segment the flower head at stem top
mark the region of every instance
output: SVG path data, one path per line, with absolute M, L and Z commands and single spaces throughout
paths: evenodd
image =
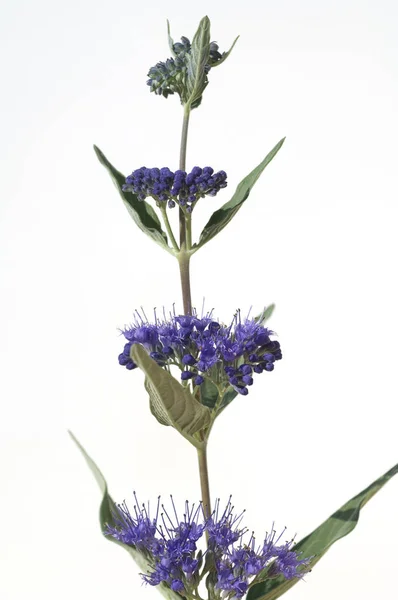
M 172 49 L 174 57 L 168 58 L 165 62 L 161 61 L 149 69 L 147 84 L 150 88 L 150 91 L 165 98 L 176 93 L 178 94 L 183 104 L 187 101 L 187 80 L 192 48 L 190 40 L 183 35 L 181 42 L 177 42 L 172 45 Z M 213 41 L 208 45 L 208 60 L 204 68 L 205 80 L 203 83 L 203 87 L 207 86 L 208 81 L 207 77 L 211 68 L 215 66 L 222 61 L 223 56 L 219 51 L 219 47 L 217 43 Z

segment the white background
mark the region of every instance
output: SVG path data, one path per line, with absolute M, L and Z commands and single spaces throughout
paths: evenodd
M 398 85 L 397 9 L 394 1 L 264 1 L 188 3 L 180 2 L 9 0 L 2 8 L 1 277 L 1 577 L 0 590 L 3 600 L 86 600 L 90 598 L 158 598 L 156 589 L 143 589 L 134 564 L 125 552 L 102 539 L 96 522 L 100 497 L 95 482 L 65 431 L 70 427 L 106 473 L 114 497 L 122 501 L 136 489 L 143 500 L 173 493 L 178 501 L 199 499 L 195 452 L 172 429 L 160 427 L 150 414 L 140 372 L 126 372 L 116 362 L 122 343 L 116 328 L 130 322 L 135 307 L 181 307 L 176 262 L 136 228 L 91 148 L 95 142 L 123 173 L 143 165 L 176 168 L 182 112 L 177 97 L 166 100 L 151 94 L 145 84 L 148 67 L 169 56 L 165 19 L 170 18 L 174 38 L 191 37 L 204 13 L 212 18 L 212 37 L 225 51 L 238 33 L 242 36 L 227 63 L 211 72 L 202 107 L 192 115 L 187 164 L 227 170 L 230 186 L 215 198 L 203 199 L 195 212 L 198 228 L 232 193 L 237 184 L 285 134 L 287 141 L 232 224 L 193 259 L 193 297 L 228 322 L 236 308 L 259 310 L 269 302 L 278 305 L 270 325 L 277 331 L 285 357 L 272 374 L 259 375 L 247 398 L 238 398 L 217 423 L 209 447 L 212 495 L 226 499 L 232 492 L 236 507 L 248 509 L 246 523 L 261 536 L 272 522 L 300 538 L 398 461 L 396 424 L 398 336 L 396 274 L 397 250 L 397 121 Z M 311 574 L 289 593 L 291 600 L 396 598 L 398 479 L 385 488 L 365 507 L 355 532 L 334 546 Z

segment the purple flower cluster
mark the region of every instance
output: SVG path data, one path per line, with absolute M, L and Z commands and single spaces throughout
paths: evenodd
M 136 501 L 134 508 L 134 517 L 130 512 L 125 502 L 121 504 L 117 505 L 117 509 L 113 513 L 114 526 L 108 525 L 105 532 L 124 544 L 132 545 L 142 552 L 148 551 L 151 553 L 156 553 L 158 546 L 158 541 L 156 540 L 157 524 L 157 516 L 151 520 L 149 513 L 145 507 L 139 508 L 135 492 L 134 497 Z
M 190 53 L 191 47 L 190 41 L 187 37 L 182 37 L 180 42 L 175 43 L 172 48 L 176 58 L 169 58 L 164 62 L 161 61 L 149 69 L 147 83 L 150 87 L 150 91 L 162 96 L 166 98 L 170 95 L 177 93 L 181 98 L 184 94 L 184 86 L 187 70 L 187 57 Z
M 180 170 L 173 172 L 167 167 L 150 169 L 145 167 L 135 170 L 126 178 L 126 182 L 123 186 L 123 191 L 130 191 L 137 195 L 138 199 L 142 201 L 149 197 L 153 197 L 160 206 L 166 203 L 171 209 L 178 203 L 180 207 L 185 207 L 190 213 L 198 199 L 207 195 L 215 196 L 220 189 L 227 186 L 227 174 L 223 171 L 216 172 L 210 167 L 201 168 L 196 166 L 190 173 Z
M 147 83 L 150 87 L 150 91 L 165 98 L 177 92 L 183 101 L 185 94 L 185 83 L 188 68 L 187 64 L 191 50 L 191 44 L 189 39 L 183 36 L 179 42 L 173 44 L 174 58 L 169 58 L 164 62 L 161 61 L 149 69 Z M 219 45 L 215 42 L 211 42 L 209 46 L 209 59 L 204 68 L 205 74 L 208 74 L 212 66 L 216 65 L 222 58 L 222 54 L 219 51 Z
M 108 524 L 104 533 L 113 537 L 119 541 L 132 546 L 145 555 L 151 565 L 152 571 L 143 575 L 144 582 L 154 586 L 164 582 L 174 591 L 181 592 L 188 589 L 193 579 L 197 574 L 200 567 L 199 559 L 195 558 L 197 549 L 197 542 L 202 536 L 205 530 L 205 523 L 199 524 L 199 518 L 203 513 L 200 505 L 190 507 L 186 501 L 183 520 L 179 520 L 172 498 L 172 504 L 175 521 L 174 523 L 162 504 L 162 513 L 160 513 L 160 499 L 158 499 L 156 517 L 151 520 L 149 516 L 149 508 L 143 506 L 138 509 L 138 502 L 134 507 L 134 517 L 130 514 L 125 503 L 117 506 L 114 512 L 114 525 Z
M 199 318 L 197 314 L 181 316 L 171 315 L 168 319 L 159 320 L 155 314 L 154 323 L 150 323 L 138 314 L 135 323 L 122 331 L 127 342 L 118 358 L 120 364 L 130 370 L 136 367 L 130 355 L 132 344 L 141 344 L 160 366 L 175 365 L 181 369 L 181 377 L 182 381 L 193 380 L 194 385 L 200 386 L 206 377 L 219 386 L 232 386 L 240 395 L 247 395 L 249 386 L 253 385 L 253 375 L 273 370 L 275 361 L 280 360 L 282 356 L 279 342 L 271 339 L 273 332 L 261 325 L 261 320 L 247 318 L 242 320 L 238 311 L 229 326 L 222 325 L 209 313 Z
M 309 565 L 310 559 L 299 559 L 299 555 L 292 549 L 293 540 L 278 545 L 285 530 L 276 538 L 276 533 L 273 529 L 270 534 L 266 534 L 264 542 L 256 547 L 256 542 L 253 533 L 246 545 L 240 541 L 239 547 L 226 543 L 216 547 L 214 551 L 217 574 L 217 581 L 214 587 L 223 592 L 223 598 L 242 598 L 248 590 L 252 579 L 266 568 L 263 579 L 282 575 L 287 579 L 303 576 L 305 572 L 301 568 Z
M 230 498 L 224 511 L 219 516 L 219 500 L 212 515 L 206 519 L 201 506 L 190 506 L 186 501 L 183 519 L 179 519 L 173 500 L 173 513 L 172 518 L 160 504 L 159 499 L 155 518 L 151 519 L 149 515 L 149 508 L 134 506 L 134 515 L 131 515 L 125 503 L 116 506 L 114 512 L 114 524 L 108 524 L 104 533 L 126 544 L 134 547 L 145 556 L 151 568 L 150 572 L 142 575 L 145 582 L 154 586 L 164 583 L 174 591 L 186 596 L 201 580 L 202 552 L 197 550 L 197 543 L 207 531 L 208 539 L 208 551 L 211 555 L 211 570 L 215 588 L 223 593 L 223 598 L 242 598 L 247 591 L 252 580 L 263 569 L 268 568 L 268 576 L 284 575 L 286 579 L 303 576 L 302 568 L 310 563 L 308 559 L 300 560 L 296 552 L 291 549 L 292 541 L 278 546 L 281 535 L 275 540 L 275 531 L 265 537 L 264 543 L 256 548 L 253 534 L 247 544 L 242 543 L 242 537 L 248 530 L 239 528 L 243 513 L 238 516 L 234 516 Z

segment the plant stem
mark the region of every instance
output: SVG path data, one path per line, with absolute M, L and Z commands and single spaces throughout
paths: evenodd
M 180 170 L 185 170 L 186 164 L 186 159 L 187 141 L 188 131 L 190 112 L 190 106 L 185 104 L 184 109 L 184 114 L 182 130 L 181 138 L 180 151 L 180 157 L 179 166 Z
M 180 251 L 176 240 L 174 235 L 168 218 L 167 211 L 165 207 L 161 207 L 161 212 L 166 229 L 167 232 L 169 236 L 173 248 L 176 252 Z
M 186 246 L 191 256 L 192 241 L 192 232 L 191 223 L 192 217 L 191 213 L 187 213 L 185 217 L 186 242 Z
M 182 128 L 180 150 L 179 169 L 185 172 L 186 164 L 187 142 L 188 132 L 190 113 L 190 107 L 186 105 L 184 109 L 183 125 Z M 183 210 L 180 206 L 179 211 L 180 233 L 180 245 L 181 249 L 186 248 L 186 228 L 185 215 Z
M 180 237 L 180 250 L 178 258 L 179 262 L 184 314 L 191 314 L 192 308 L 190 282 L 190 261 L 191 233 L 191 217 L 180 206 L 179 211 Z M 186 164 L 187 141 L 190 112 L 190 105 L 184 106 L 184 113 L 181 137 L 180 154 L 179 166 L 180 170 L 185 170 Z
M 190 258 L 189 254 L 182 250 L 179 251 L 178 258 L 180 272 L 181 286 L 182 294 L 184 315 L 188 315 L 192 313 L 192 306 L 191 297 L 189 264 Z
M 190 284 L 190 261 L 192 241 L 191 224 L 191 214 L 180 207 L 179 210 L 180 235 L 180 249 L 178 256 L 184 312 L 186 315 L 192 313 L 191 291 Z M 210 491 L 207 461 L 207 441 L 204 441 L 201 448 L 197 449 L 201 491 L 204 514 L 206 519 L 210 517 L 211 511 Z M 190 111 L 190 106 L 185 104 L 181 139 L 179 169 L 185 171 L 186 167 L 186 162 L 187 142 Z M 208 533 L 206 530 L 206 538 L 208 542 Z
M 207 444 L 205 441 L 203 448 L 197 450 L 201 488 L 203 507 L 204 513 L 206 519 L 210 517 L 211 511 L 211 506 L 210 493 L 208 472 L 207 461 Z

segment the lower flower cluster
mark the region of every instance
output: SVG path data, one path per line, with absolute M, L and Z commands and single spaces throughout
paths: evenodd
M 252 319 L 248 317 L 242 320 L 239 311 L 228 326 L 223 325 L 214 319 L 211 313 L 201 317 L 196 314 L 177 316 L 173 314 L 168 318 L 160 319 L 155 315 L 153 324 L 137 313 L 136 322 L 129 327 L 125 328 L 122 332 L 127 341 L 122 352 L 119 356 L 119 363 L 130 370 L 136 367 L 130 355 L 132 344 L 141 344 L 160 366 L 177 365 L 181 370 L 181 380 L 186 381 L 192 379 L 195 386 L 200 386 L 206 377 L 216 384 L 224 387 L 231 386 L 242 395 L 247 395 L 249 386 L 253 385 L 253 375 L 274 370 L 274 363 L 282 358 L 279 342 L 270 338 L 273 332 L 262 325 L 261 319 Z
M 150 518 L 149 507 L 135 505 L 132 515 L 125 504 L 115 506 L 114 522 L 106 527 L 105 534 L 135 548 L 144 555 L 151 570 L 142 575 L 144 582 L 154 586 L 162 583 L 183 596 L 190 597 L 193 591 L 197 591 L 201 581 L 206 575 L 212 586 L 214 599 L 222 598 L 229 600 L 243 598 L 255 576 L 263 572 L 262 580 L 271 576 L 282 575 L 287 579 L 303 576 L 309 563 L 309 559 L 300 560 L 299 556 L 292 548 L 292 542 L 279 543 L 281 536 L 277 538 L 274 531 L 266 535 L 262 544 L 256 546 L 253 534 L 247 544 L 243 543 L 242 538 L 248 531 L 240 526 L 243 514 L 234 515 L 230 499 L 222 514 L 218 500 L 215 509 L 209 518 L 205 518 L 202 504 L 190 506 L 186 501 L 183 519 L 179 518 L 173 500 L 172 502 L 173 514 L 169 516 L 159 499 L 155 518 Z M 208 547 L 204 554 L 198 548 L 198 542 L 206 533 L 208 540 Z M 201 568 L 205 558 L 205 568 Z
M 173 172 L 167 167 L 161 168 L 150 168 L 142 167 L 134 171 L 126 178 L 126 182 L 123 186 L 123 191 L 129 191 L 135 193 L 140 201 L 144 200 L 148 197 L 153 197 L 159 205 L 167 203 L 169 208 L 175 207 L 177 203 L 180 207 L 184 207 L 190 213 L 198 199 L 207 195 L 215 196 L 219 190 L 227 186 L 227 175 L 223 170 L 215 173 L 213 168 L 209 167 L 200 168 L 195 166 L 190 173 L 180 170 Z

